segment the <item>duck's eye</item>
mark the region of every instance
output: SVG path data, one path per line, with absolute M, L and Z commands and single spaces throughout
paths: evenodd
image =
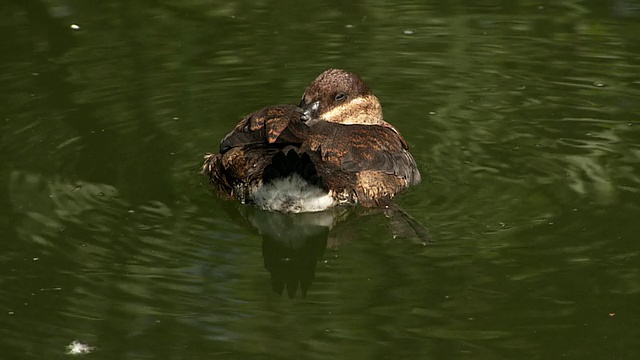
M 346 99 L 347 95 L 344 93 L 339 93 L 334 97 L 335 101 L 342 101 Z

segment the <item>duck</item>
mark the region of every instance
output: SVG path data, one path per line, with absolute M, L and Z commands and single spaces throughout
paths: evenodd
M 299 104 L 271 105 L 248 114 L 221 140 L 218 153 L 206 153 L 202 170 L 214 188 L 225 197 L 239 200 L 242 204 L 251 203 L 264 210 L 288 213 L 317 212 L 343 205 L 360 205 L 366 207 L 388 207 L 397 194 L 421 182 L 421 174 L 405 140 L 397 129 L 383 118 L 382 106 L 367 84 L 355 73 L 340 69 L 328 69 L 315 78 L 306 89 Z

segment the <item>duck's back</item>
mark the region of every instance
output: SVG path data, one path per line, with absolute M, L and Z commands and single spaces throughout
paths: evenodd
M 266 107 L 248 115 L 221 141 L 219 154 L 207 154 L 202 171 L 209 175 L 212 183 L 224 194 L 244 202 L 252 201 L 263 209 L 287 212 L 305 212 L 320 211 L 335 205 L 321 179 L 318 175 L 309 155 L 299 150 L 308 132 L 308 127 L 300 121 L 300 108 L 292 105 L 279 105 Z

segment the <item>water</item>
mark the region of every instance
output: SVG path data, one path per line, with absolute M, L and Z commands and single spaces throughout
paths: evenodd
M 484 1 L 470 7 L 444 2 L 321 2 L 314 5 L 288 2 L 76 2 L 3 2 L 0 62 L 0 205 L 0 348 L 5 359 L 66 357 L 67 346 L 78 340 L 94 348 L 86 358 L 104 359 L 305 358 L 368 358 L 505 359 L 521 358 L 628 359 L 640 355 L 637 303 L 640 299 L 640 248 L 637 244 L 640 213 L 639 33 L 640 1 Z M 433 242 L 425 246 L 409 238 L 379 211 L 343 211 L 309 217 L 276 216 L 217 198 L 197 172 L 203 158 L 243 115 L 267 104 L 297 103 L 305 87 L 318 73 L 332 66 L 360 73 L 381 100 L 386 118 L 406 137 L 426 181 L 401 196 L 397 202 L 428 230 Z

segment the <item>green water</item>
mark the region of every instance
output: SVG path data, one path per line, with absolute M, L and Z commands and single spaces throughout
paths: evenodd
M 475 7 L 442 1 L 365 2 L 235 1 L 10 1 L 0 4 L 0 359 L 65 359 L 66 346 L 76 339 L 94 347 L 88 359 L 634 359 L 640 356 L 640 65 L 640 1 L 477 1 Z M 426 181 L 399 197 L 399 204 L 428 229 L 433 242 L 426 246 L 394 233 L 393 224 L 380 212 L 364 211 L 294 218 L 264 213 L 216 198 L 198 172 L 204 153 L 216 150 L 219 140 L 247 113 L 268 104 L 297 103 L 309 81 L 330 66 L 360 73 L 381 100 L 386 120 L 395 125 L 408 141 Z M 291 299 L 286 292 L 304 283 L 306 298 L 299 287 Z

